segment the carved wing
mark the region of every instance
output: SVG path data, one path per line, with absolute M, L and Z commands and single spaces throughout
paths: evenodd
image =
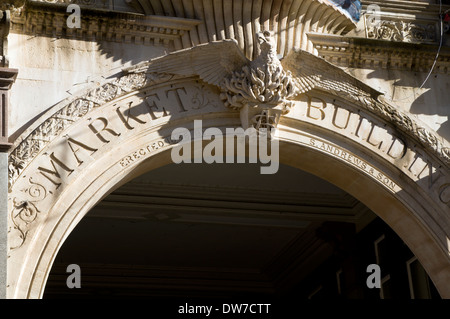
M 236 40 L 225 40 L 221 41 L 217 41 L 174 52 L 161 57 L 156 58 L 123 71 L 130 73 L 136 73 L 144 71 L 149 73 L 154 72 L 189 76 L 192 75 L 197 75 L 206 82 L 213 85 L 220 86 L 224 78 L 230 76 L 235 70 L 239 70 L 245 65 L 250 62 L 241 51 L 238 46 Z
M 323 59 L 303 50 L 292 50 L 281 62 L 284 69 L 291 71 L 296 80 L 300 93 L 305 93 L 315 88 L 323 89 L 328 91 L 332 91 L 339 93 L 349 94 L 354 96 L 367 95 L 377 100 L 382 93 L 372 88 L 343 70 L 336 66 L 328 62 Z

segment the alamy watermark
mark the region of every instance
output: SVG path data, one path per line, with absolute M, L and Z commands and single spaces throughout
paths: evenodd
M 374 27 L 378 25 L 380 23 L 381 19 L 381 7 L 375 4 L 371 4 L 369 5 L 368 5 L 366 10 L 367 16 L 366 20 L 367 26 L 368 27 Z
M 71 13 L 68 17 L 66 21 L 67 27 L 70 28 L 81 28 L 81 10 L 79 5 L 75 4 L 71 4 L 67 6 L 66 12 Z
M 381 269 L 379 265 L 375 264 L 369 264 L 366 270 L 367 273 L 371 273 L 368 277 L 366 281 L 366 284 L 369 289 L 377 288 L 381 288 Z
M 245 130 L 242 128 L 226 128 L 224 133 L 220 128 L 211 127 L 204 130 L 202 120 L 194 120 L 193 136 L 188 128 L 177 128 L 172 132 L 171 139 L 179 143 L 171 150 L 171 158 L 174 163 L 231 163 L 256 163 L 267 164 L 269 165 L 260 167 L 260 174 L 275 174 L 279 168 L 279 142 L 276 129 L 269 130 L 263 129 L 257 130 L 251 126 Z M 210 141 L 204 146 L 203 148 L 204 141 Z
M 81 288 L 81 269 L 79 265 L 75 264 L 71 264 L 67 266 L 66 271 L 67 273 L 71 273 L 66 280 L 66 284 L 69 289 L 77 288 Z

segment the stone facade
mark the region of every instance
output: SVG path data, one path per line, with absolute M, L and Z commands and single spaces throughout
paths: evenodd
M 119 1 L 53 1 L 31 0 L 10 2 L 2 7 L 0 60 L 5 69 L 5 82 L 14 82 L 4 106 L 9 120 L 9 133 L 0 142 L 9 143 L 7 180 L 8 204 L 4 225 L 8 232 L 7 298 L 41 298 L 49 272 L 57 251 L 76 225 L 106 194 L 134 177 L 156 167 L 170 163 L 169 153 L 176 143 L 170 137 L 171 130 L 181 125 L 192 129 L 194 119 L 202 119 L 205 128 L 249 127 L 264 115 L 269 127 L 276 127 L 280 144 L 280 162 L 311 173 L 338 186 L 362 202 L 385 221 L 407 244 L 423 265 L 442 297 L 449 298 L 450 192 L 450 143 L 448 96 L 450 54 L 443 12 L 450 8 L 425 1 L 362 1 L 361 18 L 357 22 L 334 2 L 322 0 L 266 1 L 155 1 L 141 0 Z M 80 10 L 80 28 L 68 28 L 68 4 L 76 4 Z

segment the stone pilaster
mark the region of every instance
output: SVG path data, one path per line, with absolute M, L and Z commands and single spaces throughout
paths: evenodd
M 0 152 L 6 152 L 9 148 L 11 144 L 8 141 L 8 92 L 15 80 L 17 76 L 18 70 L 9 68 L 0 67 Z
M 0 67 L 0 299 L 6 298 L 7 266 L 7 230 L 8 218 L 7 220 L 8 204 L 7 200 L 8 192 L 8 154 L 7 152 L 11 145 L 8 141 L 8 94 L 10 89 L 16 78 L 18 71 L 17 69 L 13 69 Z

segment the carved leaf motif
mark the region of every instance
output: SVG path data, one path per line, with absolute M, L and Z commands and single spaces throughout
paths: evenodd
M 439 145 L 439 141 L 436 136 L 432 134 L 427 130 L 423 128 L 418 128 L 417 130 L 419 138 L 420 138 L 421 142 L 427 144 L 427 145 L 432 147 L 435 150 L 437 150 Z
M 450 148 L 442 148 L 441 151 L 442 157 L 447 161 L 445 162 L 450 163 Z
M 225 106 L 235 109 L 240 109 L 246 104 L 252 105 L 259 104 L 269 104 L 273 105 L 282 104 L 288 104 L 288 100 L 293 98 L 300 93 L 296 84 L 289 71 L 285 72 L 279 62 L 272 65 L 266 65 L 262 70 L 261 68 L 251 69 L 247 66 L 242 67 L 242 72 L 235 71 L 230 78 L 225 78 L 222 85 L 222 91 L 221 98 L 224 102 Z
M 143 73 L 136 73 L 134 74 L 130 74 L 123 77 L 118 80 L 117 85 L 125 92 L 130 92 L 145 85 L 147 81 L 147 76 Z
M 205 90 L 205 86 L 200 86 L 202 87 L 195 87 L 195 92 L 191 100 L 193 110 L 194 109 L 201 109 L 207 107 L 211 105 L 215 107 L 219 106 L 213 100 L 213 98 L 208 96 L 210 94 L 209 90 Z
M 19 233 L 18 236 L 20 240 L 19 244 L 16 245 L 10 248 L 15 249 L 21 247 L 25 241 L 27 236 L 30 229 L 30 225 L 37 219 L 39 213 L 41 213 L 37 206 L 37 203 L 45 199 L 47 195 L 45 187 L 38 183 L 33 182 L 31 178 L 29 180 L 30 185 L 27 189 L 23 190 L 24 195 L 24 199 L 20 200 L 16 198 L 13 199 L 13 209 L 11 213 L 11 218 L 13 225 L 13 229 Z
M 435 26 L 431 25 L 422 25 L 415 23 L 410 22 L 398 21 L 383 20 L 378 24 L 374 26 L 368 27 L 367 34 L 369 38 L 379 39 L 393 41 L 416 42 L 426 42 L 435 41 Z

